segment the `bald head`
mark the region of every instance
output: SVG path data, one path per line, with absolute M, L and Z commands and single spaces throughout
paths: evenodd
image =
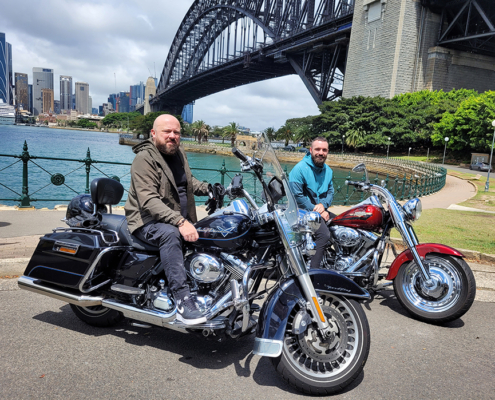
M 155 119 L 153 126 L 153 130 L 156 130 L 158 126 L 165 124 L 174 124 L 178 125 L 180 130 L 180 123 L 177 118 L 172 115 L 168 114 L 162 114 Z
M 180 134 L 181 128 L 178 119 L 171 115 L 167 114 L 162 114 L 155 119 L 151 133 L 155 145 L 159 151 L 167 155 L 172 155 L 177 152 L 180 142 Z

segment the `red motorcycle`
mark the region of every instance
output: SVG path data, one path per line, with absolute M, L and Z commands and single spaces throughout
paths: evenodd
M 352 170 L 356 172 L 365 172 L 365 182 L 346 181 L 346 185 L 354 186 L 358 191 L 370 192 L 371 196 L 364 201 L 332 219 L 329 225 L 331 239 L 325 254 L 321 267 L 338 272 L 352 279 L 362 287 L 373 292 L 393 284 L 396 296 L 401 305 L 415 318 L 429 323 L 443 323 L 457 319 L 467 312 L 473 303 L 476 292 L 475 278 L 462 253 L 446 245 L 430 243 L 420 244 L 411 224 L 420 217 L 422 210 L 421 201 L 415 197 L 401 206 L 386 187 L 370 184 L 365 165 L 360 163 Z M 395 227 L 399 232 L 407 249 L 398 255 L 394 245 L 390 240 L 390 230 Z M 395 258 L 391 265 L 382 265 L 382 259 L 387 246 L 391 248 Z M 388 274 L 379 273 L 382 268 L 388 268 Z M 312 246 L 308 240 L 308 255 Z M 381 283 L 382 278 L 393 282 Z

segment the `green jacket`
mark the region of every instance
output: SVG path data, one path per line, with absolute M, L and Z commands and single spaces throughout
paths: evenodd
M 153 143 L 151 138 L 136 145 L 132 149 L 136 155 L 131 167 L 131 180 L 128 197 L 125 207 L 125 214 L 128 221 L 128 226 L 131 233 L 151 221 L 159 221 L 174 225 L 178 224 L 182 218 L 180 207 L 180 201 L 178 192 L 172 172 L 162 155 Z M 194 223 L 197 219 L 194 195 L 208 195 L 208 183 L 201 182 L 192 176 L 185 152 L 182 147 L 179 147 L 179 154 L 184 166 L 187 182 L 187 208 L 189 220 Z

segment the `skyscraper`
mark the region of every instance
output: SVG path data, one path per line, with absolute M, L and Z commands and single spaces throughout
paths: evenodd
M 15 89 L 16 105 L 18 110 L 22 109 L 28 111 L 29 109 L 29 102 L 28 75 L 24 73 L 15 73 Z
M 33 86 L 34 85 L 30 84 L 28 86 L 28 110 L 32 115 L 33 113 Z
M 91 114 L 92 112 L 92 97 L 90 96 L 88 96 L 88 113 Z
M 53 113 L 54 111 L 54 93 L 53 89 L 50 89 L 44 88 L 41 90 L 42 94 L 42 113 Z
M 60 75 L 60 110 L 68 110 L 72 109 L 72 76 L 66 76 Z
M 125 113 L 129 112 L 130 102 L 129 92 L 121 92 L 119 93 L 118 102 L 118 112 L 125 112 Z
M 38 115 L 42 112 L 43 108 L 42 103 L 42 89 L 50 89 L 53 91 L 54 87 L 53 76 L 53 69 L 34 67 L 33 70 L 33 115 Z
M 75 90 L 76 106 L 76 110 L 81 114 L 89 114 L 90 111 L 89 106 L 89 84 L 84 82 L 75 82 Z
M 12 74 L 12 48 L 10 44 L 6 42 L 5 34 L 0 32 L 0 97 L 5 103 L 9 104 L 13 104 L 13 94 L 12 87 L 13 89 Z
M 144 100 L 144 95 L 145 87 L 143 81 L 138 84 L 130 86 L 130 112 L 135 111 L 136 105 L 143 104 Z

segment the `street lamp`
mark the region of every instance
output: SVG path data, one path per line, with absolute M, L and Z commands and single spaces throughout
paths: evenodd
M 344 151 L 344 143 L 345 135 L 342 135 L 342 155 Z
M 410 157 L 410 152 L 412 148 L 410 147 L 409 146 L 408 156 L 408 160 Z
M 390 142 L 391 138 L 389 137 L 388 138 L 387 154 L 387 160 L 389 157 L 389 150 Z
M 447 142 L 449 141 L 449 137 L 445 137 L 445 145 L 443 159 L 442 165 L 444 165 L 445 161 L 446 150 Z
M 492 121 L 492 125 L 494 128 L 494 134 L 492 142 L 489 164 L 488 169 L 487 179 L 485 187 L 485 192 L 488 192 L 489 190 L 489 185 L 490 173 L 492 164 L 493 146 L 494 148 L 495 138 L 495 120 Z

